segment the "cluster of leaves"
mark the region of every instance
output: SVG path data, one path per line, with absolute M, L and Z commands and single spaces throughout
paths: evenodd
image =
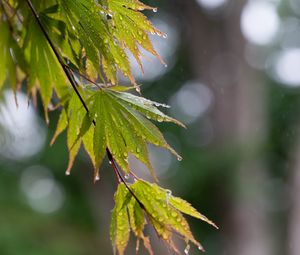
M 44 109 L 47 122 L 48 120 L 48 110 L 54 106 L 62 109 L 52 144 L 63 130 L 67 130 L 67 144 L 69 152 L 69 162 L 66 173 L 69 174 L 82 143 L 94 166 L 95 180 L 99 179 L 99 169 L 106 153 L 120 166 L 124 174 L 132 173 L 128 161 L 129 155 L 133 155 L 148 167 L 153 177 L 157 179 L 149 159 L 147 147 L 148 143 L 165 148 L 181 160 L 180 156 L 168 144 L 159 130 L 151 121 L 171 122 L 184 127 L 182 123 L 164 114 L 157 107 L 169 107 L 128 92 L 132 87 L 141 92 L 132 74 L 127 53 L 132 54 L 143 71 L 140 58 L 142 48 L 160 59 L 149 38 L 149 33 L 166 37 L 163 33 L 156 29 L 141 11 L 150 10 L 157 12 L 155 8 L 146 5 L 137 0 L 49 0 L 45 1 L 31 0 L 0 0 L 0 88 L 8 84 L 14 91 L 24 88 L 35 103 L 39 92 Z M 212 224 L 208 219 L 199 213 L 185 201 L 167 194 L 165 190 L 156 185 L 137 179 L 130 185 L 118 176 L 120 183 L 115 197 L 116 205 L 113 214 L 111 228 L 111 239 L 119 254 L 123 254 L 128 241 L 130 228 L 138 239 L 142 239 L 149 253 L 153 254 L 149 239 L 143 233 L 147 218 L 157 232 L 174 250 L 178 252 L 172 240 L 174 231 L 185 239 L 201 247 L 194 238 L 182 213 L 188 214 Z M 128 79 L 134 87 L 119 86 L 117 77 L 120 71 Z M 116 174 L 120 175 L 119 169 L 115 167 Z
M 153 254 L 149 239 L 144 234 L 144 229 L 147 222 L 145 215 L 152 225 L 159 237 L 163 239 L 176 253 L 181 254 L 174 243 L 172 238 L 174 234 L 178 234 L 187 243 L 192 242 L 197 246 L 199 250 L 204 251 L 200 243 L 194 238 L 187 222 L 182 213 L 186 214 L 206 222 L 217 228 L 215 224 L 200 213 L 187 202 L 180 198 L 172 196 L 171 191 L 162 188 L 155 184 L 152 184 L 142 180 L 138 180 L 129 186 L 133 193 L 137 197 L 133 197 L 132 194 L 124 184 L 120 184 L 115 195 L 115 200 L 116 204 L 112 213 L 112 218 L 110 234 L 114 249 L 118 250 L 119 254 L 123 255 L 129 240 L 131 230 L 137 239 L 136 250 L 139 251 L 139 243 L 142 239 L 149 254 Z

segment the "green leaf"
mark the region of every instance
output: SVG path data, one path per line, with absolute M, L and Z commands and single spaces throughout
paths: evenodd
M 152 43 L 149 38 L 148 33 L 155 34 L 160 36 L 165 35 L 155 28 L 147 18 L 147 17 L 140 12 L 139 11 L 147 9 L 152 10 L 156 10 L 156 8 L 151 7 L 144 4 L 136 0 L 126 1 L 110 0 L 107 7 L 111 14 L 112 22 L 110 22 L 111 30 L 115 37 L 121 42 L 123 46 L 129 49 L 133 55 L 143 71 L 143 70 L 140 58 L 141 54 L 139 46 L 141 46 L 146 50 L 161 60 L 162 63 L 164 64 L 159 55 L 154 49 Z
M 56 130 L 50 144 L 53 145 L 59 135 L 66 129 L 68 125 L 68 121 L 67 114 L 65 110 L 62 110 L 57 124 Z
M 139 249 L 139 244 L 140 240 L 143 240 L 144 246 L 147 250 L 150 255 L 154 254 L 151 246 L 149 237 L 146 237 L 143 232 L 146 222 L 144 210 L 142 209 L 136 200 L 132 196 L 130 203 L 127 204 L 129 216 L 131 229 L 137 239 L 136 250 L 137 252 Z
M 115 251 L 116 248 L 119 254 L 119 255 L 123 255 L 128 243 L 130 234 L 130 225 L 127 211 L 127 207 L 123 205 L 123 201 L 124 201 L 128 193 L 128 191 L 124 184 L 119 184 L 117 191 L 115 195 L 115 206 L 112 212 L 112 217 L 110 229 L 110 236 L 112 244 L 114 248 Z
M 162 188 L 155 184 L 150 183 L 143 180 L 138 180 L 129 185 L 130 192 L 123 183 L 119 185 L 115 198 L 116 204 L 113 213 L 111 228 L 111 234 L 113 245 L 116 243 L 118 227 L 117 222 L 118 211 L 123 212 L 121 215 L 126 212 L 126 222 L 121 224 L 126 224 L 126 228 L 121 227 L 121 230 L 126 229 L 126 235 L 123 233 L 121 240 L 126 240 L 126 245 L 123 245 L 121 250 L 119 250 L 120 254 L 124 254 L 123 253 L 129 239 L 128 234 L 128 222 L 127 211 L 129 218 L 130 228 L 137 239 L 136 251 L 139 251 L 139 241 L 144 240 L 144 245 L 149 254 L 153 254 L 149 238 L 144 235 L 145 226 L 147 222 L 145 217 L 147 216 L 149 224 L 152 224 L 160 238 L 162 238 L 176 253 L 181 254 L 173 241 L 174 235 L 181 237 L 183 241 L 187 243 L 192 242 L 198 247 L 198 249 L 203 251 L 201 244 L 195 239 L 191 231 L 188 223 L 182 213 L 188 214 L 196 218 L 203 220 L 216 227 L 216 225 L 209 220 L 195 209 L 187 202 L 183 199 L 172 196 L 170 191 Z M 135 196 L 132 195 L 133 192 Z
M 169 200 L 170 205 L 171 205 L 175 208 L 183 213 L 191 216 L 206 222 L 211 225 L 218 229 L 218 228 L 215 223 L 210 220 L 205 216 L 197 211 L 194 207 L 191 206 L 191 204 L 184 200 L 178 197 L 175 197 L 171 196 Z
M 178 203 L 178 198 L 173 197 L 168 190 L 163 189 L 156 184 L 152 184 L 142 180 L 140 180 L 131 185 L 132 190 L 143 205 L 152 225 L 153 225 L 157 232 L 159 236 L 169 244 L 174 251 L 178 251 L 172 240 L 173 233 L 179 234 L 187 243 L 190 242 L 194 243 L 199 249 L 203 249 L 200 243 L 194 238 L 192 233 L 190 230 L 189 225 L 181 213 L 182 212 L 186 213 L 191 211 L 194 213 L 188 213 L 197 218 L 202 214 L 198 213 L 194 208 L 192 209 L 191 205 L 184 200 L 180 199 L 180 206 L 175 207 L 172 203 L 175 199 Z M 211 224 L 212 223 L 204 216 L 200 218 L 203 219 L 205 217 L 205 221 Z
M 26 45 L 28 50 L 27 54 L 29 61 L 30 74 L 29 77 L 29 90 L 33 90 L 32 89 L 37 86 L 39 88 L 43 102 L 46 118 L 48 121 L 47 113 L 47 109 L 51 99 L 54 89 L 58 96 L 63 99 L 68 92 L 68 88 L 65 76 L 60 65 L 48 43 L 41 31 L 35 20 L 31 20 L 33 21 L 29 25 L 28 36 L 27 38 L 28 42 Z
M 10 85 L 15 91 L 16 89 L 16 82 L 17 84 L 16 77 L 16 61 L 17 61 L 15 53 L 18 49 L 17 50 L 18 47 L 11 35 L 9 26 L 7 22 L 1 19 L 0 22 L 0 39 L 1 37 L 0 44 L 0 89 L 4 84 L 8 77 Z
M 169 150 L 179 158 L 180 157 L 167 143 L 158 129 L 148 120 L 143 116 L 150 114 L 155 118 L 160 118 L 165 121 L 171 121 L 179 125 L 178 120 L 169 117 L 161 112 L 154 106 L 154 102 L 122 92 L 118 92 L 108 89 L 102 89 L 94 93 L 92 97 L 88 99 L 88 106 L 90 110 L 90 119 L 96 122 L 94 141 L 94 152 L 96 156 L 96 165 L 100 167 L 105 151 L 106 146 L 110 150 L 115 160 L 126 173 L 131 172 L 128 162 L 128 157 L 129 153 L 133 155 L 147 166 L 155 178 L 154 171 L 150 163 L 148 154 L 147 143 L 152 143 L 156 145 L 161 146 Z

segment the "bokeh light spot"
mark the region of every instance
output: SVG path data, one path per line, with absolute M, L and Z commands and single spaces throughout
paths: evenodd
M 254 44 L 261 45 L 266 45 L 272 42 L 276 36 L 279 29 L 280 23 L 280 19 L 277 12 L 275 4 L 267 1 L 259 0 L 251 1 L 246 4 L 242 12 L 241 17 L 241 29 L 243 34 L 248 41 Z
M 42 166 L 33 166 L 24 170 L 22 174 L 20 183 L 21 189 L 26 198 L 28 203 L 32 209 L 38 212 L 47 214 L 55 212 L 59 210 L 63 206 L 65 199 L 65 194 L 63 188 L 59 184 L 54 178 L 50 171 L 46 168 Z

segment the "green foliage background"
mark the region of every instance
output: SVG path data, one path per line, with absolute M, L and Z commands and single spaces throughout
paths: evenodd
M 286 254 L 290 243 L 287 235 L 290 217 L 292 210 L 288 200 L 295 197 L 290 192 L 292 166 L 291 154 L 297 145 L 297 133 L 299 129 L 299 88 L 286 88 L 270 79 L 264 71 L 253 71 L 251 67 L 242 67 L 252 73 L 244 78 L 253 85 L 258 80 L 265 90 L 265 115 L 268 122 L 267 132 L 262 143 L 256 144 L 251 136 L 246 136 L 243 144 L 237 144 L 232 137 L 203 145 L 191 145 L 190 141 L 205 141 L 205 135 L 199 136 L 197 132 L 207 124 L 205 118 L 188 126 L 188 130 L 182 130 L 171 125 L 159 125 L 162 132 L 177 138 L 174 147 L 178 149 L 184 160 L 178 164 L 173 162 L 167 174 L 161 178 L 161 183 L 189 201 L 221 226 L 221 230 L 217 231 L 192 219 L 191 228 L 194 232 L 195 238 L 201 240 L 209 254 L 222 254 L 230 251 L 228 244 L 239 244 L 239 239 L 233 237 L 232 232 L 246 229 L 244 224 L 232 225 L 228 218 L 232 219 L 231 209 L 236 201 L 235 198 L 245 192 L 244 187 L 254 179 L 249 178 L 241 184 L 238 178 L 238 168 L 241 163 L 248 163 L 252 160 L 263 159 L 268 173 L 268 185 L 273 180 L 279 181 L 280 186 L 263 186 L 268 199 L 263 205 L 273 205 L 266 215 L 270 222 L 268 238 L 276 240 L 273 246 L 275 250 L 272 254 Z M 66 146 L 66 137 L 64 133 L 57 141 L 54 148 L 47 146 L 36 157 L 20 162 L 1 158 L 0 184 L 0 254 L 92 254 L 111 254 L 107 222 L 97 220 L 109 216 L 107 208 L 113 209 L 112 195 L 116 187 L 114 176 L 109 165 L 105 163 L 101 172 L 101 181 L 94 186 L 89 185 L 93 175 L 89 170 L 93 167 L 81 152 L 72 172 L 72 178 L 66 178 L 61 171 L 67 164 L 68 154 Z M 159 7 L 158 15 L 165 12 L 177 21 L 178 29 L 184 35 L 176 53 L 176 62 L 167 73 L 158 80 L 143 83 L 143 95 L 161 102 L 167 102 L 170 97 L 179 90 L 183 83 L 191 79 L 199 78 L 198 69 L 204 69 L 199 77 L 204 78 L 207 65 L 195 66 L 195 57 L 189 49 L 196 46 L 192 42 L 198 43 L 208 36 L 207 29 L 223 36 L 207 39 L 204 47 L 197 45 L 199 54 L 205 63 L 210 63 L 210 53 L 225 53 L 224 45 L 241 37 L 232 21 L 223 26 L 224 22 L 230 18 L 218 14 L 208 15 L 192 1 L 188 4 L 200 18 L 201 22 L 193 27 L 190 21 L 192 16 L 187 12 L 186 1 L 146 1 L 150 5 Z M 20 174 L 25 168 L 37 164 L 48 166 L 54 173 L 55 177 L 65 188 L 67 198 L 63 208 L 54 214 L 44 215 L 30 209 L 20 188 Z M 48 137 L 48 145 L 55 131 L 55 123 L 59 116 L 57 112 L 51 112 Z M 282 1 L 281 10 L 282 17 L 289 17 L 292 11 L 287 8 L 287 1 Z M 209 46 L 220 43 L 220 52 L 213 51 Z M 94 197 L 97 203 L 101 209 L 96 211 L 90 198 Z M 257 189 L 257 185 L 247 189 L 252 195 Z M 240 11 L 234 5 L 229 8 L 239 15 Z M 197 31 L 203 31 L 201 39 L 196 38 Z M 272 46 L 265 51 L 275 51 L 277 46 Z M 229 92 L 232 101 L 234 96 L 230 87 Z M 248 176 L 253 177 L 254 166 Z M 39 115 L 44 115 L 41 105 Z M 217 92 L 223 89 L 213 87 Z M 190 254 L 199 254 L 192 250 Z M 242 54 L 237 58 L 244 59 Z M 150 17 L 155 13 L 149 12 Z M 233 121 L 232 126 L 238 125 Z M 231 27 L 235 32 L 229 31 Z M 253 95 L 258 98 L 258 94 Z

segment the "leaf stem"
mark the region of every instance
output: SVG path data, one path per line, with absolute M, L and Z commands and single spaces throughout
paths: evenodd
M 77 88 L 77 84 L 74 78 L 74 77 L 68 68 L 63 59 L 60 55 L 58 51 L 50 38 L 50 37 L 45 28 L 38 14 L 31 1 L 32 0 L 26 0 L 26 1 L 34 16 L 41 30 L 50 46 L 56 57 L 58 61 L 66 75 L 72 86 L 75 92 L 83 105 L 83 106 L 87 112 L 89 112 L 88 108 L 85 102 L 79 92 Z
M 120 171 L 117 166 L 111 153 L 107 147 L 106 150 L 108 157 L 109 161 L 111 162 L 114 169 L 119 179 L 120 180 L 124 183 L 126 187 L 134 198 L 135 198 L 138 203 L 143 210 L 146 210 L 144 205 L 142 203 L 137 197 L 134 193 L 130 188 L 126 182 L 124 178 L 121 174 Z
M 70 71 L 77 74 L 83 78 L 96 86 L 100 89 L 102 89 L 102 87 L 98 84 L 90 79 L 86 76 L 81 73 L 68 65 L 65 66 L 69 69 L 70 69 Z
M 13 25 L 11 24 L 11 20 L 5 7 L 2 1 L 1 0 L 0 5 L 1 9 L 3 10 L 3 14 L 4 14 L 8 22 L 9 29 L 12 34 L 13 32 Z
M 27 3 L 40 28 L 50 46 L 56 57 L 58 61 L 66 75 L 74 90 L 81 102 L 87 113 L 89 113 L 89 110 L 83 98 L 80 94 L 77 88 L 77 84 L 72 72 L 69 68 L 71 68 L 67 65 L 66 65 L 58 50 L 56 48 L 45 28 L 41 20 L 39 15 L 33 5 L 31 1 L 32 0 L 26 0 Z M 142 209 L 146 210 L 145 207 L 130 188 L 124 179 L 119 170 L 109 149 L 107 148 L 106 147 L 106 151 L 109 161 L 113 163 L 112 164 L 114 170 L 118 178 L 118 181 L 124 183 L 126 187 L 132 195 L 136 200 Z M 94 119 L 93 121 L 93 125 L 96 126 L 96 123 Z

